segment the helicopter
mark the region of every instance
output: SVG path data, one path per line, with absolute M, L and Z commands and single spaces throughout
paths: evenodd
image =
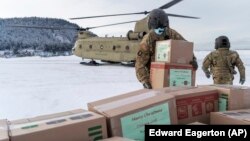
M 140 20 L 123 22 L 111 24 L 96 26 L 83 28 L 79 27 L 80 28 L 62 27 L 54 27 L 36 26 L 14 25 L 10 27 L 35 28 L 41 29 L 58 30 L 77 30 L 78 32 L 77 38 L 73 48 L 72 49 L 72 53 L 76 56 L 80 57 L 83 61 L 79 64 L 90 65 L 100 65 L 100 63 L 97 63 L 96 60 L 101 60 L 102 62 L 113 63 L 111 64 L 118 63 L 128 66 L 134 66 L 136 57 L 139 47 L 139 45 L 142 39 L 149 31 L 148 25 L 147 20 L 148 22 L 148 16 L 147 16 Z M 135 23 L 134 30 L 128 30 L 126 37 L 98 37 L 97 35 L 90 31 L 91 29 L 104 27 L 117 25 L 124 24 L 128 23 Z M 125 13 L 121 14 L 103 15 L 96 16 L 80 17 L 70 18 L 70 20 L 76 20 L 94 18 L 109 17 L 114 16 L 137 15 L 143 14 L 146 15 L 150 13 L 150 11 L 141 11 L 143 12 Z M 183 0 L 173 0 L 157 8 L 163 10 L 172 7 Z M 166 12 L 167 16 L 183 18 L 200 19 L 196 17 L 167 13 Z M 85 63 L 84 59 L 90 59 L 91 61 Z
M 118 23 L 94 27 L 86 28 L 86 30 L 81 31 L 78 33 L 78 37 L 72 50 L 73 54 L 84 59 L 91 59 L 91 61 L 86 63 L 87 62 L 81 62 L 81 64 L 94 65 L 100 65 L 94 60 L 100 60 L 104 62 L 113 63 L 120 63 L 124 65 L 130 66 L 134 66 L 137 53 L 139 48 L 139 44 L 145 34 L 146 35 L 149 31 L 147 22 L 149 17 L 147 16 L 141 20 L 135 21 L 131 21 Z M 101 37 L 90 35 L 88 31 L 90 29 L 121 24 L 131 23 L 135 22 L 134 30 L 129 30 L 126 35 L 126 37 Z M 75 20 L 92 18 L 96 18 L 116 16 L 122 16 L 129 15 L 142 14 L 146 15 L 150 13 L 150 11 L 142 11 L 144 12 L 126 13 L 122 14 L 104 15 L 94 16 L 82 17 L 70 18 L 70 20 Z M 158 9 L 167 9 L 183 0 L 173 0 L 163 5 Z M 174 14 L 166 13 L 168 16 L 184 18 L 199 19 L 198 17 L 194 17 Z

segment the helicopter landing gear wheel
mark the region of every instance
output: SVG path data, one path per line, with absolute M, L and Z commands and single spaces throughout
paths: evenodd
M 135 67 L 135 62 L 134 61 L 132 62 L 121 62 L 121 65 L 129 67 Z
M 80 64 L 91 66 L 99 66 L 100 64 L 96 62 L 96 61 L 92 59 L 90 62 L 80 62 Z

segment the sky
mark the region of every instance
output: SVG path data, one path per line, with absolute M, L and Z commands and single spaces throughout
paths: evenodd
M 229 37 L 233 49 L 242 48 L 249 49 L 250 41 L 249 27 L 250 23 L 250 0 L 239 0 L 235 1 L 231 0 L 183 0 L 183 1 L 174 6 L 164 11 L 168 13 L 179 14 L 201 17 L 202 18 L 198 20 L 170 17 L 170 26 L 180 33 L 189 41 L 194 42 L 194 44 L 196 49 L 205 48 L 214 48 L 214 42 L 215 38 L 221 35 L 225 35 Z M 61 18 L 77 24 L 82 27 L 89 27 L 108 24 L 141 19 L 145 17 L 145 15 L 140 15 L 126 16 L 102 18 L 78 20 L 69 20 L 69 18 L 76 17 L 110 14 L 113 14 L 148 11 L 157 8 L 172 0 L 127 0 L 123 1 L 111 0 L 1 0 L 0 5 L 0 18 L 25 17 L 32 17 L 30 16 L 42 17 Z M 108 27 L 90 30 L 100 36 L 114 36 L 112 35 L 118 36 L 122 35 L 125 36 L 128 31 L 134 29 L 134 23 L 129 24 Z
M 137 90 L 142 89 L 142 84 L 137 80 L 134 67 L 127 67 L 120 65 L 111 65 L 109 64 L 97 66 L 87 66 L 79 64 L 81 58 L 74 56 L 61 56 L 59 57 L 49 57 L 45 58 L 37 57 L 4 58 L 0 58 L 0 119 L 6 118 L 10 120 L 26 118 L 70 110 L 80 108 L 87 109 L 87 103 L 113 96 L 122 94 Z M 196 85 L 213 84 L 212 79 L 207 79 L 201 68 L 202 58 L 210 52 L 208 51 L 198 51 L 194 53 L 198 59 L 199 68 L 196 72 Z M 250 75 L 250 51 L 244 51 L 242 50 L 238 53 L 243 54 L 242 60 L 246 68 L 246 81 L 243 86 L 250 86 L 250 80 L 248 79 Z M 235 76 L 234 85 L 239 85 L 239 72 Z

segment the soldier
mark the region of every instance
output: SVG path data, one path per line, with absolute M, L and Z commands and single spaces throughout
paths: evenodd
M 171 39 L 178 40 L 185 40 L 181 35 L 174 30 L 170 28 L 169 27 L 169 22 L 167 14 L 161 9 L 155 9 L 150 12 L 148 19 L 148 26 L 150 30 L 143 38 L 140 44 L 139 50 L 137 54 L 135 67 L 136 71 L 136 75 L 138 79 L 143 85 L 143 87 L 148 89 L 152 89 L 152 87 L 150 81 L 150 66 L 152 61 L 154 61 L 155 57 L 155 53 L 156 41 Z M 193 65 L 193 66 L 195 70 L 199 67 L 198 66 L 195 56 L 194 56 L 192 61 L 189 63 Z
M 215 39 L 215 51 L 213 51 L 206 56 L 203 62 L 203 64 L 202 68 L 207 78 L 210 78 L 211 73 L 212 74 L 214 82 L 214 84 L 233 84 L 234 76 L 237 72 L 234 70 L 235 66 L 238 68 L 240 75 L 240 79 L 239 84 L 243 85 L 245 81 L 245 68 L 242 61 L 239 56 L 239 54 L 235 51 L 230 50 L 230 43 L 228 37 L 224 36 L 221 36 Z

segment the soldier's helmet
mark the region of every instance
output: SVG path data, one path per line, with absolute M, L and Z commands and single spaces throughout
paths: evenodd
M 215 39 L 215 49 L 222 48 L 230 48 L 230 42 L 227 36 L 219 36 L 219 37 Z
M 151 11 L 148 18 L 148 28 L 151 29 L 156 29 L 160 27 L 163 28 L 167 27 L 168 29 L 169 25 L 169 20 L 167 14 L 161 9 L 155 9 Z

